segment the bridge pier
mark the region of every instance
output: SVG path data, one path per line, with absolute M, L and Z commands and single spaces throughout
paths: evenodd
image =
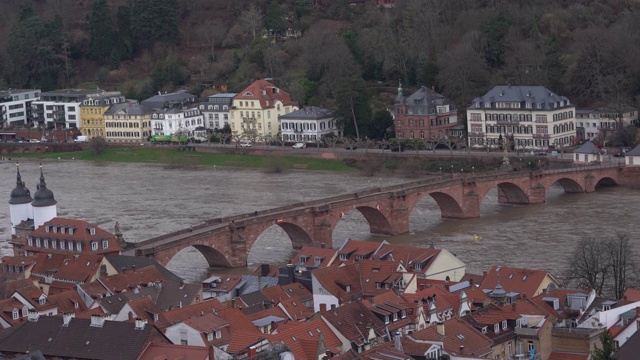
M 480 206 L 481 200 L 477 190 L 475 181 L 469 181 L 471 182 L 464 181 L 462 184 L 462 194 L 460 208 L 453 211 L 447 208 L 441 208 L 442 218 L 449 219 L 463 219 L 476 218 L 480 217 Z

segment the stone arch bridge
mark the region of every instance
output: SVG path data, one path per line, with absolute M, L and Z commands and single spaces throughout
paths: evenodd
M 480 206 L 485 195 L 492 189 L 497 187 L 499 202 L 505 204 L 544 204 L 547 189 L 558 182 L 567 193 L 582 193 L 595 192 L 597 185 L 618 185 L 623 167 L 616 165 L 597 165 L 555 170 L 506 173 L 502 172 L 459 175 L 457 174 L 385 187 L 368 189 L 359 192 L 295 204 L 252 213 L 209 220 L 202 224 L 134 244 L 136 255 L 150 257 L 165 266 L 175 254 L 187 247 L 193 246 L 203 254 L 211 267 L 243 267 L 247 265 L 247 256 L 254 243 L 263 232 L 274 225 L 281 227 L 290 237 L 294 250 L 306 245 L 312 246 L 331 245 L 333 229 L 345 214 L 353 210 L 360 211 L 369 224 L 371 233 L 387 235 L 397 235 L 409 232 L 409 217 L 413 209 L 422 198 L 429 196 L 433 198 L 439 207 L 443 218 L 454 219 L 476 218 L 480 216 Z

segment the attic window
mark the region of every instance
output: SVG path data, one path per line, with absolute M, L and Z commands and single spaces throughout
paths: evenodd
M 217 330 L 216 332 L 215 330 L 216 339 L 220 339 L 221 337 L 221 331 Z
M 457 334 L 456 337 L 461 340 L 464 340 L 465 338 L 465 336 L 461 334 Z
M 14 309 L 12 313 L 12 316 L 13 320 L 18 320 L 19 316 L 19 311 L 18 309 Z
M 207 339 L 208 341 L 212 341 L 213 339 L 213 333 L 207 333 Z
M 343 261 L 346 261 L 348 259 L 348 255 L 344 253 L 340 253 L 339 255 L 339 259 Z
M 39 305 L 45 305 L 46 301 L 46 298 L 45 297 L 41 297 L 40 299 L 39 297 Z
M 94 241 L 92 242 L 91 243 L 91 250 L 94 251 L 98 250 L 98 243 Z
M 50 232 L 50 227 L 48 224 L 45 228 L 45 232 L 48 233 Z
M 252 96 L 254 95 L 250 92 L 246 92 L 242 95 L 245 96 Z
M 486 334 L 487 332 L 487 327 L 485 327 L 487 326 L 483 327 L 481 331 L 483 333 L 481 334 Z
M 420 263 L 415 263 L 414 266 L 414 270 L 422 270 L 422 264 Z
M 348 292 L 350 292 L 351 288 L 351 287 L 350 285 L 346 285 L 345 287 L 345 291 Z
M 308 257 L 307 256 L 301 255 L 300 258 L 300 263 L 303 264 L 307 262 L 308 261 Z
M 500 328 L 499 324 L 495 324 L 494 327 L 494 333 L 499 333 L 500 329 Z
M 312 331 L 308 331 L 308 333 L 312 338 L 314 336 Z
M 507 321 L 505 320 L 503 321 L 502 322 L 502 328 L 503 330 L 507 328 Z
M 524 282 L 527 278 L 527 275 L 524 275 L 522 279 Z
M 57 233 L 57 227 L 53 227 L 53 232 L 56 233 Z
M 61 234 L 65 234 L 65 227 L 61 227 Z

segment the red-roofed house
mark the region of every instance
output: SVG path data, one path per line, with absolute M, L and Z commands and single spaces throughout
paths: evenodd
M 363 298 L 363 293 L 360 275 L 359 263 L 354 263 L 342 266 L 334 266 L 322 269 L 315 270 L 311 273 L 313 294 L 314 310 L 316 312 L 340 306 L 346 303 Z
M 224 351 L 228 346 L 231 341 L 232 335 L 231 329 L 229 323 L 214 313 L 207 313 L 202 315 L 193 317 L 166 328 L 165 334 L 174 344 L 196 346 L 201 346 L 205 347 L 214 346 Z
M 623 299 L 625 299 L 625 297 L 628 302 L 636 302 L 640 301 L 640 289 L 636 288 L 629 288 L 625 291 Z
M 442 343 L 446 352 L 451 356 L 462 357 L 464 356 L 482 358 L 488 358 L 493 351 L 492 349 L 493 343 L 490 339 L 465 321 L 457 317 L 454 317 L 442 323 L 428 327 L 425 329 L 407 336 L 407 338 L 417 341 L 428 341 Z
M 350 239 L 344 243 L 338 251 L 338 257 L 337 262 L 346 263 L 352 263 L 358 260 L 363 259 L 369 259 L 383 244 L 387 244 L 387 241 L 379 242 L 374 242 Z
M 37 254 L 42 252 L 60 254 L 75 254 L 79 253 L 100 254 L 119 254 L 122 248 L 116 236 L 102 229 L 95 225 L 82 220 L 71 219 L 55 217 L 32 231 L 27 235 L 26 244 L 22 245 L 14 242 L 14 253 L 20 253 Z
M 480 288 L 485 291 L 493 291 L 497 289 L 499 284 L 505 292 L 501 297 L 507 299 L 507 302 L 512 302 L 508 299 L 516 298 L 523 294 L 529 297 L 533 297 L 539 295 L 546 289 L 554 289 L 560 287 L 561 284 L 549 273 L 545 271 L 493 265 L 487 273 L 482 282 Z M 494 295 L 489 292 L 489 296 L 494 300 Z M 500 297 L 501 295 L 497 293 L 495 297 Z
M 246 88 L 239 92 L 233 99 L 230 114 L 231 129 L 233 133 L 246 134 L 248 139 L 252 138 L 249 134 L 276 136 L 280 130 L 278 117 L 298 109 L 292 102 L 289 94 L 266 80 L 256 80 Z
M 215 360 L 213 349 L 193 346 L 178 345 L 172 344 L 150 343 L 137 360 L 157 360 L 161 359 L 166 360 Z
M 338 251 L 330 248 L 313 247 L 303 246 L 293 258 L 291 263 L 295 265 L 297 271 L 303 271 L 331 266 L 334 262 L 338 255 Z
M 56 254 L 40 252 L 36 257 L 36 263 L 31 270 L 31 279 L 40 279 L 38 286 L 48 295 L 50 287 L 55 287 L 55 282 L 79 284 L 89 283 L 94 281 L 101 276 L 108 275 L 108 268 L 103 256 L 89 253 L 67 254 Z
M 408 271 L 420 274 L 427 278 L 432 279 L 459 281 L 465 275 L 465 264 L 445 249 L 439 249 L 398 245 L 392 244 L 382 244 L 371 259 L 390 260 L 400 261 L 406 267 Z
M 321 312 L 321 317 L 334 333 L 341 339 L 343 343 L 349 343 L 354 351 L 361 352 L 366 350 L 389 339 L 389 335 L 385 326 L 391 322 L 391 318 L 387 318 L 386 321 L 382 321 L 360 301 L 355 301 L 330 310 Z
M 306 351 L 302 348 L 306 345 L 297 345 L 298 343 L 306 341 L 314 342 L 317 344 L 323 343 L 325 350 L 333 356 L 340 354 L 350 349 L 350 343 L 342 341 L 334 331 L 321 319 L 311 320 L 313 321 L 301 322 L 290 322 L 280 326 L 277 333 L 268 336 L 269 341 L 274 344 L 279 343 L 283 343 L 290 347 L 296 358 L 309 358 Z

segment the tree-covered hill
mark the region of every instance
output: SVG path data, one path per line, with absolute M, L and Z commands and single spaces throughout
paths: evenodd
M 131 98 L 143 98 L 162 90 L 185 87 L 195 92 L 209 91 L 211 85 L 228 85 L 230 91 L 238 91 L 257 78 L 269 77 L 301 103 L 343 109 L 346 101 L 355 102 L 359 118 L 374 118 L 369 105 L 379 109 L 390 105 L 400 80 L 408 90 L 422 85 L 431 86 L 454 99 L 462 109 L 475 97 L 497 84 L 543 85 L 582 106 L 637 107 L 640 84 L 640 28 L 637 24 L 640 8 L 639 0 L 428 0 L 397 0 L 394 9 L 377 8 L 375 0 L 367 0 L 364 5 L 353 5 L 344 0 L 3 0 L 0 27 L 0 87 L 52 89 L 66 87 L 97 87 L 121 90 Z

